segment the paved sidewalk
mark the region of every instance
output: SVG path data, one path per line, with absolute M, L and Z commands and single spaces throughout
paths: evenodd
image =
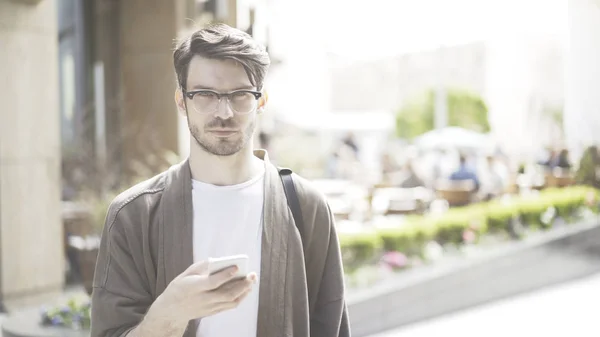
M 458 335 L 462 337 L 479 337 L 483 335 L 487 337 L 524 336 L 566 336 L 589 337 L 598 336 L 598 301 L 600 297 L 600 274 L 591 277 L 575 281 L 486 305 L 391 331 L 369 337 L 442 337 Z
M 1 330 L 3 320 L 7 317 L 6 316 L 5 314 L 0 314 L 0 337 L 2 337 L 3 333 L 2 335 L 2 328 Z

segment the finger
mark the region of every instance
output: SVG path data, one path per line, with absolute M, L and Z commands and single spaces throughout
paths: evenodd
M 195 263 L 190 266 L 181 274 L 182 276 L 195 275 L 202 275 L 206 274 L 208 270 L 209 262 L 208 260 L 204 260 Z
M 224 284 L 231 281 L 235 278 L 238 269 L 236 266 L 232 266 L 216 273 L 209 275 L 208 274 L 206 288 L 208 290 L 212 290 L 216 289 L 220 287 Z
M 226 282 L 214 290 L 220 290 L 227 291 L 235 287 L 240 286 L 249 286 L 257 282 L 257 278 L 256 273 L 253 272 L 242 278 L 235 278 L 227 282 Z
M 235 307 L 239 306 L 239 305 L 244 299 L 248 297 L 252 290 L 252 287 L 249 288 L 233 300 L 231 304 Z
M 232 301 L 215 303 L 213 307 L 213 309 L 209 315 L 213 315 L 218 313 L 238 307 L 241 302 L 247 297 L 250 292 L 250 288 L 243 293 Z
M 225 308 L 222 310 L 226 310 L 235 308 L 239 306 L 248 296 L 251 292 L 253 288 L 250 288 L 246 289 L 242 292 L 236 297 L 229 301 L 219 302 L 215 304 L 218 308 Z
M 251 290 L 254 282 L 248 277 L 244 279 L 232 281 L 213 291 L 216 293 L 216 301 L 221 302 L 233 302 L 239 297 L 246 292 Z

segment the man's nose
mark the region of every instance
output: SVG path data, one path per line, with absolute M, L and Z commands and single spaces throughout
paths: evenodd
M 227 119 L 234 117 L 234 113 L 230 107 L 228 100 L 225 96 L 218 101 L 217 108 L 214 115 L 224 120 Z

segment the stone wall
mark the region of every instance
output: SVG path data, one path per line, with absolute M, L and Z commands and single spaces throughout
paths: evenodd
M 64 278 L 64 259 L 62 229 L 60 215 L 60 147 L 57 60 L 57 24 L 56 3 L 52 0 L 36 1 L 0 1 L 0 40 L 2 45 L 0 55 L 0 133 L 0 298 L 6 304 L 23 300 L 32 295 L 53 293 L 61 290 Z

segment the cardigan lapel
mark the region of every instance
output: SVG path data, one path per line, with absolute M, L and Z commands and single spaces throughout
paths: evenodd
M 193 215 L 191 173 L 187 158 L 185 161 L 172 167 L 168 172 L 166 179 L 167 179 L 163 196 L 163 219 L 160 230 L 162 239 L 159 245 L 160 253 L 158 254 L 163 256 L 162 263 L 165 273 L 165 286 L 167 286 L 173 279 L 186 270 L 189 266 L 193 264 Z M 198 321 L 191 321 L 184 336 L 195 336 L 198 324 Z
M 266 151 L 258 150 L 254 154 L 263 160 L 265 165 L 265 177 L 263 223 L 263 231 L 261 251 L 261 265 L 259 295 L 259 306 L 257 326 L 257 336 L 266 337 L 279 337 L 284 335 L 287 320 L 285 308 L 288 304 L 286 300 L 287 248 L 289 228 L 294 225 L 287 206 L 287 200 L 282 186 L 277 168 L 269 162 Z

